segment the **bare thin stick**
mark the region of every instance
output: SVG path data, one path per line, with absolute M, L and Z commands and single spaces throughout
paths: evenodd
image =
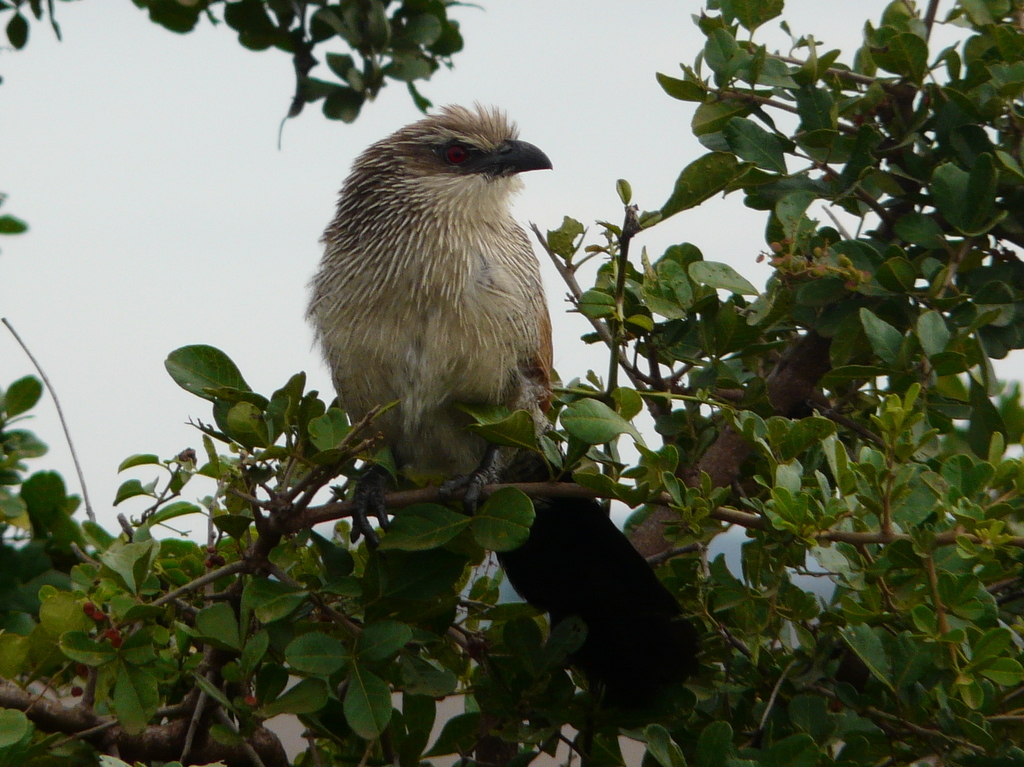
M 242 746 L 249 758 L 256 767 L 267 767 L 258 754 L 248 738 L 242 740 Z M 217 709 L 216 714 L 217 719 L 224 725 L 236 733 L 240 732 L 235 724 L 222 709 Z
M 0 322 L 5 325 L 36 369 L 51 395 L 65 436 L 80 483 L 87 516 L 91 522 L 96 523 L 96 518 L 89 499 L 84 476 L 59 400 L 52 384 L 38 362 L 17 332 L 6 318 L 0 318 Z

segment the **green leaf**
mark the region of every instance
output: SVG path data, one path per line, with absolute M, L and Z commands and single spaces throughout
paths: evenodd
M 816 194 L 808 190 L 799 190 L 787 194 L 778 201 L 775 207 L 775 213 L 781 223 L 785 237 L 793 242 L 797 241 L 802 230 L 806 229 L 807 216 L 806 212 L 811 203 L 816 199 Z
M 645 444 L 634 426 L 601 401 L 593 399 L 582 399 L 570 404 L 561 415 L 561 423 L 570 435 L 589 445 L 596 445 L 610 442 L 620 434 L 628 433 L 641 444 Z
M 862 324 L 872 348 L 876 355 L 889 365 L 895 366 L 897 361 L 903 338 L 902 334 L 894 327 L 878 317 L 869 310 L 862 307 L 859 312 Z
M 0 234 L 7 235 L 13 235 L 22 233 L 28 230 L 28 225 L 22 220 L 8 214 L 0 215 Z
M 4 749 L 19 743 L 32 733 L 33 727 L 28 718 L 21 710 L 2 708 L 0 712 L 0 749 Z
M 28 636 L 20 636 L 9 631 L 0 632 L 0 677 L 11 679 L 18 676 L 25 671 L 29 653 L 32 648 L 32 642 Z
M 689 264 L 689 275 L 695 282 L 717 289 L 724 289 L 736 294 L 745 295 L 759 295 L 758 290 L 747 280 L 734 269 L 727 264 L 716 262 L 699 261 Z
M 521 448 L 531 450 L 537 450 L 536 431 L 537 427 L 531 415 L 526 410 L 517 410 L 504 419 L 489 423 L 483 423 L 467 424 L 466 429 L 479 435 L 492 444 Z
M 16 12 L 9 21 L 6 28 L 7 37 L 11 44 L 16 49 L 21 49 L 26 45 L 29 33 L 29 26 L 27 20 L 20 12 Z
M 578 300 L 578 309 L 583 315 L 591 319 L 601 319 L 615 316 L 616 310 L 616 305 L 614 297 L 602 290 L 591 289 L 584 292 Z
M 795 727 L 811 736 L 818 743 L 826 743 L 833 727 L 829 720 L 828 704 L 824 698 L 814 695 L 798 695 L 789 703 L 789 716 Z
M 262 706 L 262 712 L 267 718 L 285 713 L 294 714 L 309 714 L 320 710 L 326 705 L 329 697 L 329 689 L 326 683 L 321 678 L 305 678 L 274 700 Z
M 865 624 L 860 624 L 846 627 L 842 632 L 843 639 L 864 663 L 872 674 L 893 691 L 891 664 L 878 634 Z
M 90 666 L 97 666 L 114 661 L 117 657 L 117 651 L 107 642 L 99 642 L 89 637 L 85 631 L 77 630 L 71 630 L 60 635 L 60 648 L 64 655 L 77 663 L 81 663 Z
M 349 551 L 317 533 L 311 530 L 311 537 L 318 551 L 327 576 L 328 582 L 336 581 L 341 578 L 351 575 L 354 568 L 354 559 Z
M 673 192 L 661 209 L 662 219 L 696 206 L 725 189 L 732 180 L 747 169 L 740 165 L 733 154 L 724 152 L 711 152 L 697 159 L 685 167 L 677 179 Z
M 204 391 L 207 389 L 230 388 L 246 392 L 251 391 L 237 367 L 223 352 L 211 346 L 203 345 L 192 345 L 179 348 L 169 354 L 164 366 L 174 381 L 185 390 L 198 396 L 213 401 L 213 397 Z
M 760 764 L 764 767 L 815 767 L 820 757 L 818 746 L 810 736 L 805 734 L 795 734 L 774 743 L 761 754 Z
M 972 663 L 977 663 L 997 656 L 1011 644 L 1013 635 L 1007 628 L 998 627 L 990 630 L 976 640 L 972 646 Z
M 197 630 L 201 635 L 203 639 L 209 641 L 220 649 L 228 649 L 238 651 L 242 650 L 242 643 L 239 631 L 239 624 L 232 607 L 227 602 L 219 602 L 201 610 L 196 616 L 195 625 Z
M 742 159 L 753 163 L 758 167 L 783 174 L 787 172 L 783 147 L 779 139 L 748 118 L 733 117 L 725 127 L 723 134 L 731 150 Z
M 410 506 L 399 510 L 395 515 L 388 530 L 381 540 L 379 548 L 383 550 L 395 549 L 409 551 L 418 551 L 440 547 L 452 539 L 472 523 L 470 518 L 437 504 L 423 503 Z
M 875 272 L 875 279 L 886 289 L 894 292 L 903 293 L 913 289 L 916 275 L 913 265 L 906 259 L 901 256 L 897 256 L 887 259 Z
M 349 659 L 349 653 L 344 644 L 335 638 L 320 632 L 310 632 L 297 637 L 289 643 L 285 650 L 285 656 L 288 663 L 294 670 L 319 676 L 328 676 L 341 669 Z
M 612 392 L 612 397 L 616 404 L 617 411 L 629 422 L 635 417 L 643 410 L 643 398 L 635 389 L 627 387 L 619 387 Z
M 351 431 L 347 416 L 341 409 L 331 407 L 323 416 L 312 419 L 308 425 L 308 432 L 312 443 L 319 450 L 327 450 L 339 447 Z
M 656 77 L 659 84 L 666 93 L 673 98 L 686 101 L 703 102 L 706 95 L 706 89 L 700 84 L 696 82 L 688 80 L 682 80 L 665 75 L 661 73 L 656 73 Z
M 141 465 L 160 465 L 160 460 L 158 456 L 154 454 L 135 454 L 123 460 L 117 469 L 118 473 L 122 472 L 126 469 Z
M 391 693 L 387 684 L 374 674 L 357 664 L 353 664 L 343 704 L 346 721 L 355 733 L 366 740 L 375 740 L 381 735 L 390 721 L 392 713 Z
M 926 41 L 916 34 L 909 32 L 899 32 L 888 39 L 882 48 L 874 48 L 871 52 L 872 59 L 879 66 L 888 71 L 906 78 L 919 85 L 923 82 L 924 76 L 927 71 L 928 47 Z
M 136 593 L 146 579 L 159 552 L 160 545 L 152 540 L 139 543 L 126 543 L 117 539 L 100 557 L 100 561 L 120 577 L 128 590 Z
M 145 669 L 120 663 L 112 697 L 113 709 L 121 726 L 130 734 L 137 735 L 141 733 L 156 712 L 160 701 L 157 680 Z
M 262 577 L 252 577 L 244 588 L 241 601 L 243 613 L 243 623 L 245 614 L 253 612 L 262 623 L 269 623 L 287 617 L 304 602 L 309 593 L 305 590 L 294 588 L 285 584 Z
M 52 592 L 52 588 L 48 588 L 52 593 L 41 597 L 41 604 L 39 608 L 39 622 L 43 629 L 54 638 L 62 636 L 64 632 L 73 631 L 87 631 L 94 627 L 94 622 L 84 613 L 80 597 L 71 592 L 65 591 Z
M 679 746 L 673 741 L 667 729 L 659 724 L 651 724 L 644 729 L 644 738 L 647 744 L 647 751 L 657 762 L 662 767 L 686 767 L 686 761 Z
M 408 695 L 439 697 L 444 697 L 451 694 L 455 691 L 458 681 L 457 677 L 451 670 L 438 667 L 433 663 L 413 655 L 403 654 L 399 659 L 399 666 L 401 670 L 403 690 Z
M 151 527 L 155 525 L 162 524 L 172 519 L 193 514 L 201 514 L 205 513 L 203 509 L 197 505 L 193 503 L 185 501 L 176 501 L 160 508 L 146 519 L 144 526 Z
M 245 515 L 224 514 L 220 514 L 212 518 L 213 524 L 220 530 L 226 533 L 237 540 L 242 538 L 249 529 L 253 522 L 253 518 Z
M 919 315 L 916 325 L 916 331 L 923 350 L 928 357 L 932 357 L 944 351 L 951 339 L 951 335 L 941 314 L 933 310 L 931 310 Z
M 723 12 L 740 22 L 743 27 L 752 32 L 769 20 L 774 19 L 782 13 L 784 6 L 783 0 L 722 0 L 722 6 Z
M 651 271 L 645 268 L 643 288 L 644 297 L 650 311 L 671 319 L 681 319 L 687 317 L 687 309 L 692 306 L 694 300 L 693 291 L 685 267 L 672 258 L 662 257 Z
M 626 179 L 618 179 L 616 183 L 616 191 L 623 205 L 629 205 L 632 199 L 632 187 Z
M 429 758 L 457 753 L 462 754 L 469 754 L 473 749 L 479 737 L 480 719 L 480 713 L 472 712 L 454 716 L 446 722 L 436 742 L 423 756 Z
M 365 625 L 363 632 L 357 639 L 355 652 L 360 662 L 370 662 L 386 660 L 399 651 L 413 639 L 412 629 L 408 625 L 394 621 L 387 620 Z
M 1006 687 L 1014 687 L 1024 680 L 1024 668 L 1016 659 L 1005 658 L 996 658 L 987 663 L 984 667 L 980 668 L 979 673 L 997 684 Z
M 504 552 L 516 549 L 527 540 L 534 517 L 534 507 L 531 499 L 518 489 L 509 487 L 501 489 L 489 496 L 477 510 L 472 520 L 472 530 L 474 538 L 481 547 L 498 552 Z
M 831 94 L 828 90 L 806 86 L 796 92 L 796 101 L 798 114 L 800 118 L 800 130 L 808 133 L 819 130 L 835 130 L 837 126 L 837 109 Z
M 113 505 L 116 506 L 125 500 L 134 497 L 142 495 L 150 495 L 138 479 L 128 479 L 119 486 Z
M 578 221 L 564 215 L 562 224 L 557 230 L 547 230 L 547 242 L 550 249 L 564 259 L 568 259 L 575 253 L 579 239 L 585 232 L 583 225 Z
M 323 115 L 329 119 L 338 120 L 347 123 L 353 123 L 358 116 L 365 99 L 364 95 L 355 89 L 348 87 L 337 87 L 332 89 L 325 99 L 322 108 Z
M 904 240 L 910 243 L 934 249 L 944 247 L 944 241 L 941 227 L 933 217 L 913 211 L 900 217 L 894 228 L 897 235 Z
M 251 676 L 258 664 L 263 658 L 269 646 L 269 633 L 265 630 L 261 630 L 247 638 L 239 662 L 240 669 L 243 679 Z
M 989 230 L 1006 216 L 1006 211 L 995 212 L 994 204 L 997 190 L 998 176 L 992 154 L 986 153 L 979 156 L 971 172 L 962 170 L 952 162 L 939 165 L 933 172 L 929 188 L 935 205 L 946 220 L 960 232 L 969 236 L 979 235 Z
M 8 418 L 12 418 L 34 407 L 42 395 L 43 389 L 42 383 L 33 376 L 26 376 L 13 382 L 2 398 L 3 409 L 6 413 Z
M 691 121 L 691 129 L 695 136 L 701 136 L 721 132 L 731 119 L 738 116 L 745 116 L 752 111 L 748 105 L 738 101 L 712 101 L 699 104 Z
M 247 447 L 268 447 L 270 443 L 270 438 L 263 410 L 253 403 L 246 401 L 240 401 L 233 404 L 228 411 L 226 417 L 226 429 L 229 435 L 238 442 Z
M 732 741 L 733 733 L 730 723 L 723 721 L 715 721 L 705 727 L 698 738 L 696 761 L 698 767 L 724 767 L 729 761 L 734 749 Z

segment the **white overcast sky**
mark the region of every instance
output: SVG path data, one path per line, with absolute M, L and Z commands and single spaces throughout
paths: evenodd
M 190 35 L 176 35 L 157 26 L 127 0 L 92 0 L 56 5 L 64 39 L 59 44 L 45 24 L 33 24 L 27 49 L 0 51 L 0 190 L 10 195 L 3 210 L 27 220 L 32 230 L 22 236 L 0 238 L 0 313 L 14 324 L 41 362 L 61 397 L 100 522 L 112 528 L 118 463 L 131 453 L 154 452 L 165 458 L 202 443 L 187 418 L 209 419 L 209 406 L 178 388 L 163 370 L 169 351 L 192 342 L 216 345 L 236 361 L 252 388 L 268 395 L 299 369 L 330 399 L 330 385 L 303 318 L 307 283 L 320 257 L 319 239 L 352 160 L 366 145 L 419 117 L 402 85 L 389 85 L 352 126 L 324 119 L 315 104 L 285 126 L 281 150 L 277 148 L 278 126 L 294 88 L 290 59 L 276 50 L 257 53 L 242 49 L 231 30 L 204 22 Z M 691 63 L 704 42 L 691 17 L 702 8 L 698 0 L 490 0 L 483 8 L 453 7 L 467 43 L 452 71 L 442 70 L 420 88 L 435 104 L 479 102 L 501 106 L 520 124 L 522 137 L 547 151 L 555 170 L 529 174 L 516 210 L 519 220 L 554 229 L 566 213 L 584 222 L 622 219 L 614 180 L 627 177 L 642 208 L 655 209 L 668 197 L 680 168 L 704 152 L 688 130 L 694 105 L 669 99 L 655 83 L 655 71 L 678 74 L 678 62 Z M 754 261 L 762 247 L 763 214 L 743 209 L 739 194 L 678 216 L 641 237 L 653 256 L 675 242 L 693 241 L 709 259 L 728 262 L 760 286 L 769 272 Z M 865 19 L 877 20 L 886 4 L 880 0 L 787 0 L 785 17 L 796 34 L 809 33 L 853 55 Z M 578 338 L 586 323 L 565 314 L 564 291 L 552 269 L 544 263 L 548 297 L 555 320 L 556 367 L 565 379 L 604 366 L 603 356 L 586 352 Z M 57 468 L 75 492 L 79 487 L 49 399 L 28 425 L 52 447 L 32 468 Z M 32 371 L 30 362 L 0 327 L 0 387 Z M 786 44 L 776 19 L 765 29 L 778 46 Z M 155 472 L 137 469 L 134 475 L 147 482 Z M 121 509 L 136 514 L 142 506 L 127 504 Z

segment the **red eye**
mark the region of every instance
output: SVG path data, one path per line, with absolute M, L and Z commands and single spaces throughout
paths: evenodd
M 460 164 L 468 158 L 468 154 L 465 148 L 456 144 L 446 148 L 445 155 L 447 161 L 453 164 Z

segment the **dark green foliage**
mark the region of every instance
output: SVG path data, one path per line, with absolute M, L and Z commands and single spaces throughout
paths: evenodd
M 446 755 L 480 758 L 483 731 L 517 745 L 516 766 L 557 749 L 563 732 L 594 767 L 625 765 L 618 736 L 644 741 L 643 767 L 857 767 L 923 764 L 1019 767 L 1024 686 L 1024 464 L 1019 453 L 1024 420 L 1019 388 L 998 382 L 991 363 L 1024 346 L 1024 113 L 1024 35 L 1010 0 L 959 0 L 946 16 L 965 30 L 958 46 L 931 51 L 928 24 L 907 2 L 893 2 L 851 56 L 799 38 L 785 57 L 758 45 L 750 35 L 783 12 L 782 1 L 716 0 L 698 20 L 707 46 L 680 77 L 657 76 L 709 152 L 683 169 L 668 200 L 644 212 L 628 207 L 624 226 L 600 222 L 597 239 L 569 217 L 543 240 L 550 254 L 569 277 L 588 259 L 601 259 L 594 284 L 575 294 L 576 307 L 596 328 L 586 341 L 611 343 L 609 367 L 557 388 L 550 432 L 537 438 L 528 415 L 466 405 L 474 430 L 490 441 L 540 453 L 554 477 L 570 471 L 580 490 L 637 507 L 629 529 L 664 539 L 655 572 L 702 634 L 697 675 L 644 713 L 601 706 L 583 676 L 565 668 L 585 639 L 583 623 L 567 616 L 553 630 L 533 606 L 500 600 L 503 577 L 487 550 L 514 554 L 536 516 L 521 488 L 494 492 L 474 517 L 403 477 L 392 524 L 376 550 L 349 543 L 346 502 L 364 465 L 394 466 L 377 444 L 373 422 L 355 423 L 295 375 L 270 396 L 253 392 L 228 356 L 208 346 L 184 347 L 167 358 L 173 379 L 213 407 L 199 453 L 130 456 L 117 500 L 130 516 L 131 537 L 71 521 L 77 504 L 57 475 L 25 469 L 46 447 L 11 423 L 36 404 L 42 389 L 32 378 L 13 383 L 3 395 L 0 509 L 7 521 L 0 547 L 0 674 L 15 686 L 43 682 L 62 694 L 93 684 L 95 710 L 114 715 L 125 733 L 139 733 L 167 716 L 189 718 L 196 688 L 238 728 L 215 722 L 210 732 L 238 749 L 273 714 L 295 713 L 309 729 L 319 761 L 307 752 L 300 764 L 413 764 Z M 351 52 L 325 57 L 336 83 L 301 77 L 298 103 L 322 98 L 327 116 L 351 119 L 388 76 L 413 85 L 462 46 L 443 2 L 318 4 L 304 25 L 289 4 L 244 0 L 224 5 L 224 17 L 246 47 L 301 51 L 338 36 Z M 686 242 L 653 257 L 629 245 L 671 215 L 733 191 L 766 217 L 764 255 L 776 270 L 763 290 Z M 91 745 L 57 741 L 27 703 L 0 710 L 0 758 L 11 764 L 89 764 Z M 156 22 L 186 32 L 211 7 L 162 0 L 145 4 Z M 187 513 L 210 518 L 208 545 L 156 533 Z M 735 526 L 744 529 L 738 569 L 707 550 L 716 537 Z M 432 738 L 438 699 L 464 694 L 467 707 Z M 194 476 L 214 479 L 215 491 L 197 503 L 182 498 Z M 626 207 L 644 191 L 620 179 L 614 187 Z M 632 422 L 646 407 L 656 434 L 642 434 Z M 618 451 L 623 436 L 635 443 L 635 464 Z M 642 631 L 639 607 L 622 628 Z M 75 545 L 90 557 L 72 568 Z M 0 232 L 19 231 L 5 216 Z

